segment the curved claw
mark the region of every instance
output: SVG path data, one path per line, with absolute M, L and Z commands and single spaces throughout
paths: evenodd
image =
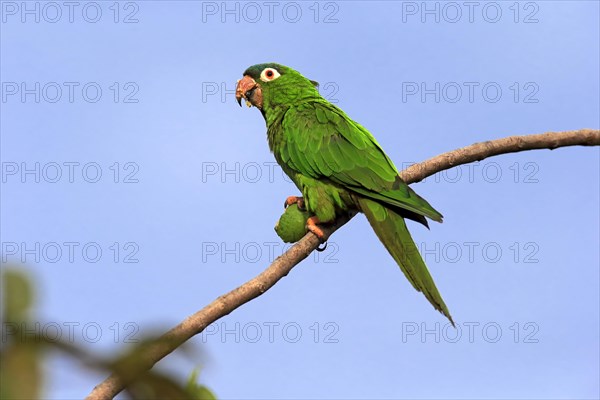
M 328 242 L 327 241 L 323 243 L 323 247 L 317 247 L 316 251 L 321 252 L 325 251 L 328 245 Z

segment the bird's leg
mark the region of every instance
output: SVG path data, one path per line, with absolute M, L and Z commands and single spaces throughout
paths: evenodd
M 288 196 L 284 203 L 284 208 L 286 208 L 291 205 L 293 204 L 297 204 L 299 210 L 304 211 L 306 210 L 304 201 L 303 197 L 293 196 Z
M 307 218 L 306 226 L 307 230 L 311 232 L 318 238 L 321 243 L 325 243 L 324 237 L 325 237 L 324 233 L 321 228 L 316 224 L 320 224 L 318 217 L 314 216 Z

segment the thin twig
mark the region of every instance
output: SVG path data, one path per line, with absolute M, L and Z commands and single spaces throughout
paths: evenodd
M 172 352 L 183 343 L 202 331 L 213 322 L 227 315 L 239 307 L 267 291 L 319 246 L 319 240 L 310 232 L 277 259 L 266 269 L 257 276 L 230 292 L 219 297 L 207 306 L 190 316 L 163 335 L 162 339 L 143 354 L 143 359 L 139 361 L 140 371 L 151 369 L 157 362 Z M 401 177 L 408 183 L 418 182 L 438 172 L 460 165 L 497 155 L 536 149 L 552 149 L 569 146 L 600 146 L 600 130 L 583 129 L 575 131 L 555 132 L 523 136 L 514 136 L 478 143 L 442 154 L 420 163 L 411 166 L 400 173 Z M 111 399 L 123 389 L 126 383 L 119 375 L 113 374 L 93 389 L 87 400 Z M 355 214 L 350 214 L 337 220 L 334 224 L 324 227 L 323 232 L 328 237 L 352 218 Z

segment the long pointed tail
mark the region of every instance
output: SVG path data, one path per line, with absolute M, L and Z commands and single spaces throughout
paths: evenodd
M 395 212 L 370 199 L 360 198 L 359 203 L 361 208 L 378 237 L 398 264 L 405 275 L 415 289 L 423 293 L 432 305 L 449 319 L 454 327 L 454 322 L 447 307 L 442 298 L 406 226 L 404 219 Z

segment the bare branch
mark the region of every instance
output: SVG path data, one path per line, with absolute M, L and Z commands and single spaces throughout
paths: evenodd
M 399 173 L 406 183 L 416 183 L 434 174 L 456 166 L 482 160 L 497 155 L 539 149 L 548 149 L 552 150 L 560 147 L 573 146 L 600 146 L 600 131 L 589 129 L 576 130 L 578 131 L 550 132 L 540 134 L 521 136 L 512 136 L 495 140 L 477 143 L 436 156 L 425 161 L 412 166 Z
M 141 371 L 151 369 L 155 364 L 193 336 L 200 333 L 210 324 L 267 291 L 319 246 L 319 240 L 310 232 L 276 260 L 259 275 L 226 294 L 219 297 L 211 303 L 186 319 L 163 335 L 163 340 L 159 341 L 143 355 L 143 360 L 139 360 Z M 583 130 L 559 132 L 550 132 L 542 134 L 509 137 L 475 144 L 439 155 L 421 163 L 415 164 L 400 173 L 401 177 L 408 183 L 418 182 L 438 172 L 457 166 L 497 155 L 536 149 L 552 149 L 569 146 L 600 146 L 600 131 L 588 129 Z M 93 389 L 87 400 L 111 399 L 122 390 L 126 384 L 121 377 L 113 374 Z M 327 238 L 352 218 L 354 213 L 339 219 L 332 225 L 323 228 Z

